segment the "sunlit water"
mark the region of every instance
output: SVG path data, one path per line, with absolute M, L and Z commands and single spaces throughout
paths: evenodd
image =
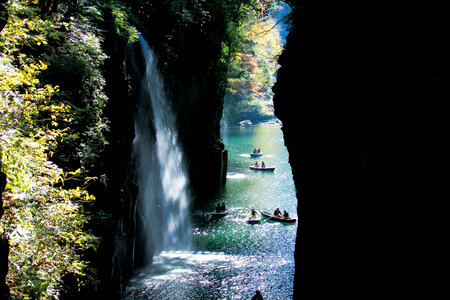
M 126 289 L 124 299 L 250 299 L 256 289 L 260 290 L 265 299 L 292 299 L 295 264 L 294 253 L 297 224 L 284 224 L 272 221 L 264 221 L 259 224 L 247 224 L 246 217 L 251 208 L 262 209 L 272 211 L 278 207 L 282 211 L 287 210 L 292 217 L 296 218 L 297 201 L 287 152 L 284 146 L 280 126 L 255 126 L 250 128 L 236 127 L 227 127 L 222 129 L 222 136 L 229 152 L 229 160 L 226 186 L 221 190 L 209 204 L 196 204 L 192 211 L 193 233 L 193 251 L 167 251 L 156 257 L 152 265 L 138 272 Z M 209 219 L 210 213 L 218 202 L 225 202 L 230 210 L 229 214 L 221 219 Z M 275 166 L 276 170 L 272 172 L 253 171 L 248 168 L 255 160 L 264 161 L 267 166 Z M 257 159 L 250 158 L 249 153 L 256 147 L 262 148 L 263 156 Z

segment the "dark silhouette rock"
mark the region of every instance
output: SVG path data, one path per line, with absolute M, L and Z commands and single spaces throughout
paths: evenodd
M 396 1 L 387 5 L 377 5 L 362 1 L 290 1 L 294 8 L 293 27 L 287 39 L 287 46 L 279 61 L 281 65 L 274 91 L 275 114 L 283 123 L 284 140 L 288 149 L 297 191 L 299 223 L 296 250 L 295 298 L 310 299 L 342 296 L 349 299 L 419 296 L 431 298 L 443 281 L 436 272 L 442 247 L 438 233 L 444 222 L 442 197 L 439 193 L 444 179 L 438 173 L 444 157 L 443 146 L 445 112 L 442 101 L 450 96 L 448 85 L 449 49 L 442 37 L 448 34 L 449 23 L 448 10 L 444 5 L 417 4 L 405 1 Z
M 0 238 L 0 298 L 4 299 L 8 299 L 10 294 L 8 286 L 6 284 L 5 279 L 8 271 L 8 267 L 9 245 L 7 239 Z M 4 213 L 3 206 L 2 195 L 7 182 L 6 174 L 1 171 L 1 160 L 0 163 L 0 220 Z
M 0 32 L 1 32 L 3 28 L 6 24 L 8 19 L 8 15 L 6 10 L 4 6 L 4 4 L 8 1 L 6 0 L 0 0 Z

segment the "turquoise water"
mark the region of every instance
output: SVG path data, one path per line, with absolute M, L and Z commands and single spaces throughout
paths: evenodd
M 270 126 L 263 125 L 250 127 L 224 127 L 221 133 L 229 154 L 227 184 L 206 206 L 198 204 L 193 207 L 193 248 L 188 251 L 164 252 L 154 259 L 154 263 L 148 268 L 137 273 L 126 289 L 125 299 L 250 299 L 256 289 L 260 290 L 265 299 L 292 299 L 295 264 L 294 253 L 297 223 L 287 224 L 264 220 L 259 224 L 247 224 L 246 217 L 251 208 L 272 211 L 279 207 L 281 211 L 287 210 L 292 218 L 296 218 L 297 200 L 286 148 L 284 147 L 281 126 Z M 210 213 L 218 202 L 225 202 L 230 212 L 224 218 L 210 219 Z M 275 172 L 262 172 L 248 169 L 256 161 L 264 161 L 267 167 L 276 166 Z M 260 148 L 263 156 L 256 159 L 251 158 L 249 154 L 254 148 Z

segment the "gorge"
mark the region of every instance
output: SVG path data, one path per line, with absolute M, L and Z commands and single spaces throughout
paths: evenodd
M 403 0 L 377 4 L 351 0 L 338 1 L 322 0 L 286 0 L 293 12 L 290 17 L 291 26 L 273 90 L 275 114 L 280 119 L 297 193 L 299 222 L 296 242 L 294 299 L 313 299 L 342 296 L 350 299 L 419 296 L 430 299 L 442 289 L 443 279 L 437 271 L 442 268 L 445 215 L 443 196 L 444 178 L 438 171 L 444 171 L 446 114 L 444 104 L 449 96 L 449 46 L 447 42 L 450 12 L 444 4 L 418 3 Z M 228 24 L 238 19 L 237 9 L 245 2 L 262 4 L 266 1 L 149 1 L 121 1 L 128 9 L 121 10 L 111 0 L 101 7 L 89 6 L 91 1 L 38 1 L 42 16 L 64 13 L 75 18 L 86 11 L 103 15 L 88 26 L 82 22 L 70 25 L 81 31 L 96 26 L 102 29 L 101 47 L 107 57 L 99 68 L 103 77 L 82 90 L 92 92 L 101 81 L 109 102 L 99 105 L 108 119 L 109 129 L 103 132 L 106 142 L 94 152 L 67 144 L 53 158 L 68 167 L 81 164 L 64 154 L 88 153 L 84 165 L 95 176 L 105 175 L 105 183 L 98 181 L 87 188 L 98 199 L 94 205 L 83 204 L 85 210 L 94 213 L 88 229 L 102 238 L 97 251 L 85 250 L 96 273 L 97 283 L 78 290 L 76 279 L 66 276 L 61 298 L 76 298 L 99 295 L 117 299 L 121 297 L 121 288 L 137 267 L 147 264 L 152 257 L 135 259 L 134 242 L 141 233 L 136 232 L 135 213 L 141 191 L 135 181 L 133 143 L 139 130 L 134 121 L 144 69 L 143 59 L 136 56 L 136 77 L 123 70 L 128 40 L 118 34 L 116 23 L 119 13 L 125 11 L 137 18 L 136 27 L 155 51 L 165 83 L 168 103 L 172 106 L 181 148 L 185 155 L 187 175 L 195 203 L 207 202 L 207 195 L 225 183 L 227 154 L 220 136 L 220 122 L 226 83 L 226 65 L 223 61 L 223 45 L 228 45 Z M 64 77 L 82 78 L 91 67 L 82 68 L 84 61 L 63 59 L 77 56 L 75 51 L 66 56 L 61 51 L 61 40 L 50 40 L 45 49 L 28 46 L 22 51 L 36 55 L 42 50 L 53 64 L 39 79 L 70 91 L 78 86 L 64 82 Z M 73 107 L 87 115 L 92 111 L 73 99 L 77 93 L 65 92 L 56 95 L 61 99 L 70 100 Z M 16 208 L 8 185 L 2 194 L 5 212 Z M 3 140 L 2 141 L 2 169 L 11 183 L 14 178 L 9 171 Z M 81 134 L 70 134 L 71 139 L 82 138 L 86 143 L 95 139 L 88 129 Z M 0 267 L 6 265 L 9 249 L 2 242 Z M 0 30 L 6 28 L 3 21 L 6 1 L 1 1 Z M 153 143 L 158 133 L 150 123 L 148 137 Z M 97 57 L 94 48 L 90 49 L 84 57 Z M 11 70 L 9 62 L 2 61 L 2 70 Z M 83 127 L 85 121 L 78 115 L 77 128 Z M 10 95 L 2 89 L 2 103 Z M 101 124 L 92 118 L 87 123 Z M 70 64 L 74 70 L 63 69 Z M 2 43 L 2 53 L 8 52 Z M 0 280 L 4 272 L 4 266 L 0 271 Z M 158 159 L 154 152 L 151 159 Z

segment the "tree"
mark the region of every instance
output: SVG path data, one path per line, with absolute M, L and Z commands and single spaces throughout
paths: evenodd
M 275 75 L 278 67 L 277 63 L 277 59 L 281 52 L 282 48 L 282 41 L 274 19 L 269 16 L 251 14 L 244 22 L 240 23 L 238 27 L 235 31 L 238 32 L 236 40 L 237 45 L 229 67 L 229 88 L 225 98 L 225 107 L 224 116 L 226 121 L 232 123 L 247 119 L 255 121 L 273 118 L 273 111 L 271 99 L 273 95 L 271 88 L 275 81 Z
M 37 54 L 50 42 L 57 41 L 69 25 L 56 18 L 45 18 L 41 16 L 38 5 L 25 1 L 11 0 L 7 6 L 9 19 L 0 36 L 0 139 L 2 170 L 9 178 L 3 196 L 5 213 L 0 223 L 0 232 L 2 236 L 8 238 L 10 246 L 9 269 L 7 280 L 13 298 L 58 298 L 63 278 L 66 274 L 72 274 L 79 279 L 79 286 L 94 279 L 86 261 L 82 257 L 83 251 L 90 248 L 95 249 L 100 240 L 84 228 L 90 218 L 84 213 L 83 204 L 95 200 L 85 189 L 90 178 L 86 178 L 71 188 L 66 188 L 67 183 L 82 179 L 81 170 L 65 171 L 50 160 L 51 156 L 58 144 L 67 134 L 67 128 L 61 125 L 68 123 L 73 116 L 70 105 L 53 98 L 59 91 L 59 87 L 42 83 L 38 77 L 48 66 Z

